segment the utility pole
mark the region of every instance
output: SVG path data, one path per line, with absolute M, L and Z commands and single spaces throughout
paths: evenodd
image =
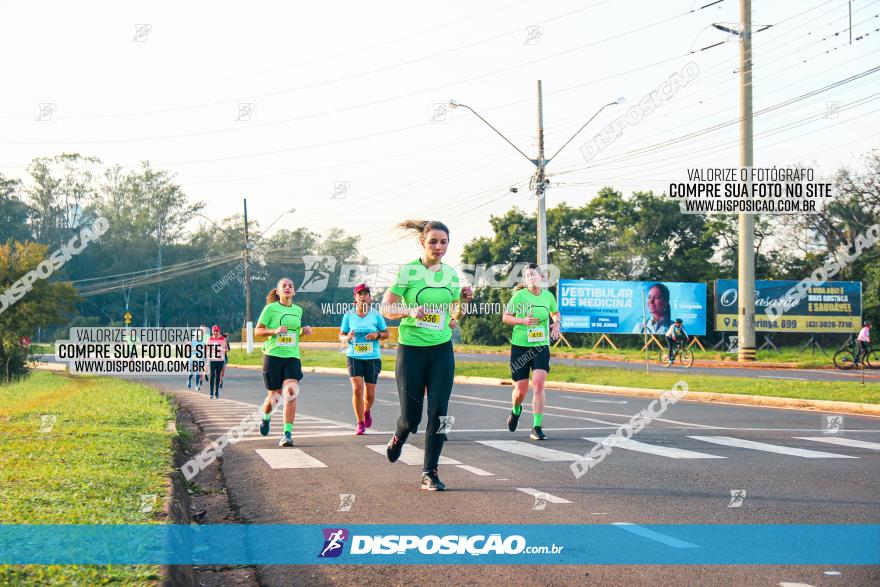
M 536 162 L 537 169 L 535 178 L 536 182 L 537 214 L 537 263 L 544 267 L 548 262 L 546 214 L 546 205 L 544 184 L 545 178 L 544 139 L 543 116 L 542 83 L 539 79 L 537 83 L 538 111 L 537 115 L 538 129 L 537 139 L 538 143 L 538 154 Z
M 246 198 L 244 198 L 244 234 L 245 238 L 244 247 L 245 290 L 245 312 L 244 327 L 247 329 L 251 319 L 251 285 L 249 261 L 249 244 L 248 227 L 247 204 Z
M 755 216 L 751 214 L 739 214 L 738 257 L 738 336 L 739 343 L 738 362 L 744 362 L 756 360 L 755 338 Z M 741 144 L 740 167 L 753 167 L 752 72 L 752 47 L 751 0 L 740 0 L 741 43 L 740 48 L 740 135 Z
M 161 272 L 162 260 L 162 227 L 161 214 L 157 218 L 157 235 L 158 253 L 157 260 L 157 274 Z M 157 285 L 156 302 L 156 327 L 160 327 L 161 291 L 161 286 Z

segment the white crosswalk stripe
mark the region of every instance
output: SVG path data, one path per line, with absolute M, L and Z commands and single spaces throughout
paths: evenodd
M 457 467 L 464 470 L 479 476 L 494 476 L 494 473 L 489 472 L 479 468 L 467 465 L 459 464 Z
M 409 465 L 423 465 L 424 459 L 424 450 L 406 443 L 403 447 L 399 461 Z M 371 450 L 384 456 L 386 453 L 386 444 L 378 445 L 365 445 Z M 441 456 L 439 460 L 439 465 L 461 465 L 460 461 L 453 459 Z
M 747 440 L 724 436 L 688 436 L 690 438 L 706 442 L 725 446 L 748 449 L 805 458 L 827 458 L 856 459 L 858 457 L 791 447 L 766 443 Z
M 674 548 L 699 548 L 699 545 L 688 542 L 629 522 L 616 522 L 611 524 L 620 529 Z
M 795 437 L 799 439 L 850 447 L 861 448 L 871 450 L 880 450 L 880 443 L 865 441 L 854 439 L 830 436 L 823 436 L 821 437 Z
M 522 488 L 517 488 L 518 491 L 525 493 L 534 497 L 538 497 L 543 500 L 550 503 L 564 504 L 571 503 L 570 501 L 533 488 L 524 487 Z
M 655 455 L 675 459 L 722 459 L 726 457 L 677 448 L 654 445 L 630 439 L 615 439 L 612 444 L 611 437 L 584 437 L 584 439 L 595 443 L 631 451 Z
M 493 441 L 477 441 L 478 443 L 507 452 L 524 456 L 537 460 L 547 462 L 563 462 L 581 460 L 583 455 L 552 449 L 537 445 L 519 441 Z
M 273 469 L 291 469 L 314 468 L 326 468 L 327 466 L 322 462 L 299 449 L 293 448 L 284 448 L 282 449 L 256 449 L 256 453 Z

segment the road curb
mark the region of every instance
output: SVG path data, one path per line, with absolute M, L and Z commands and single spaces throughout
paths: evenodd
M 181 472 L 181 468 L 186 461 L 185 451 L 178 433 L 177 423 L 181 417 L 179 405 L 175 397 L 170 394 L 163 394 L 176 406 L 175 413 L 175 420 L 169 422 L 167 430 L 173 433 L 172 439 L 173 455 L 172 461 L 173 467 L 170 477 L 170 485 L 166 499 L 165 514 L 173 524 L 189 525 L 192 521 L 190 514 L 191 508 L 191 502 L 185 479 Z M 162 587 L 169 587 L 175 586 L 192 587 L 195 583 L 193 565 L 162 565 Z
M 735 394 L 689 391 L 684 401 L 694 401 L 712 403 L 724 403 L 758 407 L 768 407 L 794 409 L 864 415 L 880 416 L 880 404 L 870 404 L 825 400 L 818 400 Z M 573 392 L 610 394 L 643 397 L 657 398 L 667 390 L 587 384 L 547 381 L 546 388 Z M 495 386 L 511 386 L 514 382 L 509 379 L 469 376 L 455 376 L 454 383 Z M 303 373 L 347 375 L 347 370 L 343 368 L 313 367 L 303 367 Z M 380 377 L 384 379 L 395 379 L 394 372 L 381 372 Z M 256 365 L 235 366 L 252 369 L 263 369 Z

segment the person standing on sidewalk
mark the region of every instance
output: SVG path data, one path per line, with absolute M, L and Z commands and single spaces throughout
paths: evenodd
M 534 440 L 545 440 L 546 436 L 542 428 L 545 399 L 545 382 L 550 369 L 550 341 L 558 338 L 561 318 L 555 298 L 550 292 L 541 288 L 543 275 L 537 264 L 530 264 L 523 272 L 523 283 L 507 304 L 502 318 L 503 324 L 514 325 L 511 339 L 510 369 L 514 385 L 512 393 L 512 408 L 507 421 L 510 432 L 516 431 L 522 410 L 522 404 L 528 392 L 530 372 L 532 376 L 533 396 L 533 426 L 529 437 Z M 554 321 L 551 326 L 548 321 L 552 317 Z
M 355 308 L 343 316 L 339 335 L 340 341 L 346 344 L 347 366 L 353 393 L 352 402 L 357 421 L 355 435 L 361 435 L 372 425 L 371 408 L 375 400 L 376 387 L 381 367 L 381 349 L 378 341 L 387 339 L 389 335 L 384 318 L 374 309 L 370 307 L 371 295 L 369 287 L 365 284 L 359 284 L 354 289 Z
M 394 434 L 385 449 L 389 462 L 396 462 L 410 433 L 416 431 L 422 417 L 425 396 L 427 399 L 427 421 L 421 488 L 433 491 L 445 491 L 445 485 L 439 478 L 437 470 L 440 456 L 446 436 L 441 418 L 445 420 L 453 384 L 455 364 L 452 343 L 452 329 L 457 327 L 457 318 L 461 310 L 460 300 L 471 301 L 473 294 L 469 287 L 461 288 L 455 268 L 440 262 L 449 245 L 449 228 L 440 221 L 409 221 L 402 222 L 398 227 L 417 233 L 422 251 L 421 257 L 401 267 L 395 282 L 385 294 L 382 314 L 387 319 L 400 320 L 396 370 L 396 377 L 401 411 Z

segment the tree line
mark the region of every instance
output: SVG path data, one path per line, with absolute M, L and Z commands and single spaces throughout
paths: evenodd
M 216 226 L 204 220 L 194 232 L 186 229 L 194 219 L 203 220 L 206 202 L 191 202 L 171 172 L 154 168 L 148 161 L 130 171 L 75 152 L 33 159 L 21 179 L 0 175 L 0 294 L 99 217 L 107 218 L 110 228 L 102 237 L 55 271 L 50 280 L 36 280 L 30 293 L 0 314 L 0 380 L 10 378 L 8 365 L 21 360 L 21 336 L 51 340 L 74 326 L 121 325 L 127 311 L 135 326 L 219 324 L 235 336 L 244 321 L 243 253 L 245 225 L 241 213 L 219 220 Z M 638 280 L 707 282 L 736 276 L 737 227 L 735 215 L 681 215 L 677 202 L 645 190 L 627 195 L 606 186 L 581 207 L 562 203 L 547 210 L 548 256 L 566 278 L 633 280 L 633 258 L 646 260 Z M 865 154 L 857 169 L 842 168 L 833 179 L 840 197 L 823 205 L 820 215 L 758 216 L 756 234 L 756 278 L 799 280 L 837 255 L 880 218 L 880 151 Z M 278 276 L 288 275 L 301 284 L 304 255 L 332 255 L 341 263 L 368 263 L 358 251 L 359 237 L 336 228 L 321 235 L 302 227 L 263 235 L 257 222 L 249 221 L 253 288 L 253 320 L 262 306 L 262 298 Z M 536 216 L 517 207 L 491 217 L 492 235 L 477 237 L 465 245 L 462 263 L 512 265 L 536 259 Z M 880 319 L 880 252 L 870 249 L 834 279 L 862 281 L 864 316 Z M 467 315 L 461 322 L 464 343 L 503 344 L 510 335 L 497 316 Z M 320 302 L 352 301 L 350 290 L 331 287 L 320 293 L 302 293 L 296 298 L 314 325 L 336 325 L 341 317 L 321 314 Z M 506 302 L 512 292 L 502 289 L 480 288 L 476 302 Z M 585 343 L 589 335 L 573 339 Z M 444 219 L 454 228 L 455 218 Z

